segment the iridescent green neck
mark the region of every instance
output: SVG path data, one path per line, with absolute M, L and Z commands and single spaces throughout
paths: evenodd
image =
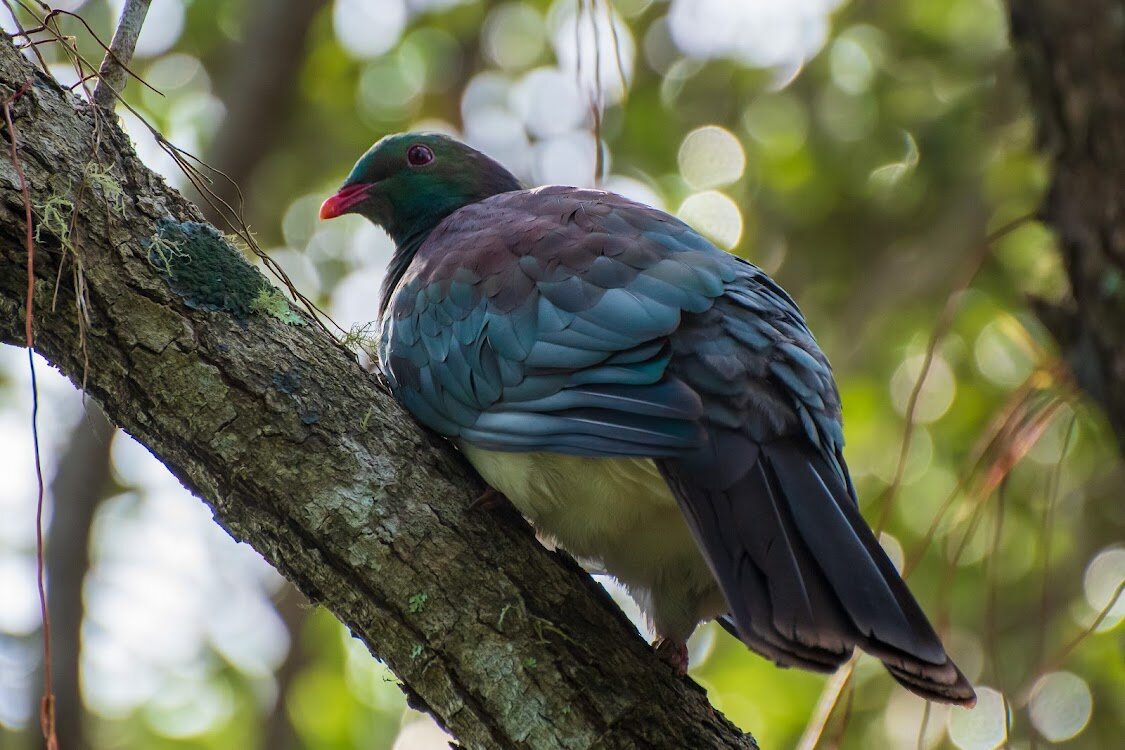
M 383 287 L 380 316 L 414 256 L 433 230 L 448 216 L 463 207 L 486 199 L 494 195 L 518 190 L 522 187 L 513 175 L 489 159 L 487 164 L 465 163 L 462 169 L 403 175 L 394 194 L 387 196 L 387 205 L 380 207 L 382 215 L 380 222 L 397 245 Z
M 497 194 L 522 189 L 515 177 L 501 168 L 485 172 L 473 171 L 469 164 L 462 173 L 449 172 L 405 175 L 390 198 L 391 206 L 383 225 L 400 249 L 413 244 L 417 237 L 426 235 L 450 214 L 467 205 L 478 202 Z
M 382 284 L 380 301 L 377 319 L 382 320 L 391 298 L 401 279 L 421 245 L 429 235 L 429 229 L 422 234 L 404 243 L 396 239 L 396 249 L 388 265 L 387 271 Z

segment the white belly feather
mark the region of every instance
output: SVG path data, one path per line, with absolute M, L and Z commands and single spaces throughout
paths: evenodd
M 548 453 L 511 453 L 487 451 L 463 442 L 462 450 L 487 483 L 508 497 L 538 529 L 576 557 L 594 563 L 623 583 L 650 617 L 659 633 L 683 641 L 699 622 L 719 615 L 727 609 L 715 582 L 692 537 L 672 493 L 652 460 L 625 458 L 599 459 Z

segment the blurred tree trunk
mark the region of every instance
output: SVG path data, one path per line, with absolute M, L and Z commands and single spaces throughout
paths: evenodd
M 264 720 L 264 729 L 260 746 L 264 750 L 300 750 L 304 746 L 290 718 L 287 701 L 288 692 L 295 679 L 310 658 L 302 644 L 302 630 L 308 618 L 310 605 L 303 594 L 287 581 L 275 597 L 274 606 L 286 629 L 289 639 L 289 647 L 284 660 L 276 672 L 277 695 L 274 707 Z
M 89 565 L 90 528 L 97 508 L 105 496 L 110 484 L 110 452 L 114 428 L 97 404 L 88 401 L 85 411 L 72 431 L 50 487 L 53 509 L 47 533 L 45 562 L 49 584 L 48 601 L 52 627 L 52 676 L 56 699 L 57 729 L 60 747 L 70 750 L 83 750 L 89 746 L 85 731 L 85 711 L 80 691 L 79 672 L 81 629 L 84 615 L 83 586 Z M 36 699 L 42 692 L 41 684 L 35 695 Z
M 300 72 L 306 58 L 309 31 L 314 18 L 327 4 L 327 0 L 253 0 L 243 12 L 243 41 L 229 50 L 228 63 L 221 67 L 225 73 L 216 86 L 226 109 L 225 115 L 209 147 L 206 162 L 225 176 L 218 176 L 211 187 L 217 197 L 238 210 L 240 206 L 239 190 L 252 186 L 252 178 L 257 168 L 277 143 L 289 120 L 301 81 Z M 223 227 L 220 212 L 215 211 L 201 195 L 191 195 L 208 220 Z
M 1060 301 L 1035 300 L 1037 312 L 1058 343 L 1079 384 L 1104 411 L 1116 435 L 1120 449 L 1125 450 L 1125 4 L 1120 0 L 1009 0 L 1011 36 L 1026 78 L 1038 124 L 1041 147 L 1051 156 L 1053 178 L 1041 214 L 1055 229 L 1071 288 L 1070 296 Z
M 62 197 L 78 205 L 68 248 L 45 232 L 35 249 L 34 317 L 37 350 L 100 403 L 109 417 L 148 447 L 185 484 L 209 504 L 218 522 L 236 538 L 248 541 L 313 601 L 324 603 L 400 677 L 413 705 L 428 711 L 469 748 L 752 748 L 756 745 L 707 704 L 704 692 L 659 661 L 604 591 L 566 556 L 544 550 L 521 519 L 466 511 L 466 504 L 482 490 L 478 479 L 445 443 L 422 431 L 354 357 L 313 324 L 290 325 L 274 306 L 250 315 L 251 302 L 261 297 L 257 280 L 238 283 L 241 255 L 202 223 L 198 211 L 138 161 L 123 133 L 101 113 L 80 105 L 8 43 L 0 43 L 0 100 L 31 84 L 10 106 L 19 134 L 14 146 L 35 206 Z M 23 314 L 28 280 L 22 181 L 6 151 L 0 162 L 0 342 L 25 344 Z M 80 315 L 72 284 L 61 284 L 57 304 L 51 305 L 57 274 L 74 272 L 73 253 L 80 257 L 84 296 Z M 164 269 L 172 262 L 201 275 L 197 285 L 172 287 Z M 213 290 L 207 264 L 222 265 L 223 289 Z M 85 193 L 59 196 L 60 186 L 86 184 Z M 94 184 L 87 167 L 95 156 L 101 165 Z M 222 291 L 205 304 L 196 296 Z M 163 241 L 165 265 L 154 256 Z

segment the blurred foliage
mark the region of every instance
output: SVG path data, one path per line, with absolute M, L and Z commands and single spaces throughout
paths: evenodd
M 301 289 L 329 309 L 344 328 L 370 321 L 389 242 L 356 218 L 318 227 L 314 213 L 364 149 L 385 133 L 426 127 L 456 132 L 503 161 L 529 182 L 595 183 L 592 101 L 603 101 L 604 184 L 682 214 L 776 276 L 795 295 L 836 368 L 845 409 L 848 457 L 867 516 L 874 525 L 886 511 L 885 542 L 906 556 L 912 586 L 970 677 L 1008 702 L 986 700 L 972 713 L 923 704 L 897 687 L 873 661 L 861 658 L 824 729 L 822 747 L 998 747 L 1035 747 L 1054 740 L 1074 748 L 1106 748 L 1118 743 L 1125 720 L 1122 604 L 1072 650 L 1125 575 L 1125 512 L 1121 504 L 1122 465 L 1100 416 L 1075 394 L 1045 335 L 1024 304 L 1026 294 L 1058 295 L 1065 286 L 1049 230 L 1030 219 L 1049 177 L 1006 40 L 1004 8 L 997 0 L 868 0 L 796 3 L 781 11 L 767 3 L 710 0 L 695 5 L 644 0 L 578 1 L 335 0 L 316 17 L 301 78 L 290 83 L 298 103 L 272 151 L 243 187 L 246 222 Z M 291 680 L 248 669 L 208 640 L 206 666 L 167 662 L 155 688 L 115 713 L 99 712 L 96 680 L 85 681 L 97 748 L 260 747 L 269 721 L 288 720 L 301 746 L 313 748 L 441 747 L 431 732 L 419 730 L 393 680 L 326 613 L 317 610 L 290 637 L 303 656 Z M 155 0 L 134 68 L 164 95 L 131 83 L 124 98 L 177 145 L 202 155 L 224 114 L 227 81 L 241 64 L 239 43 L 254 26 L 253 5 L 225 0 Z M 779 670 L 723 634 L 706 633 L 715 646 L 692 669 L 717 706 L 768 748 L 796 747 L 827 684 L 825 676 Z M 0 740 L 13 747 L 33 747 L 31 713 L 7 706 L 0 683 Z M 67 2 L 108 40 L 119 2 Z M 132 115 L 121 112 L 143 155 L 174 182 L 184 184 Z M 63 17 L 60 26 L 92 61 L 101 51 L 76 22 Z M 74 82 L 60 50 L 43 45 L 57 77 Z M 927 346 L 947 307 L 952 323 L 927 357 Z M 24 381 L 0 372 L 8 404 Z M 127 653 L 107 672 L 129 680 Z M 926 361 L 929 374 L 915 399 L 912 393 Z M 29 547 L 4 538 L 9 555 Z M 967 290 L 957 286 L 980 263 Z

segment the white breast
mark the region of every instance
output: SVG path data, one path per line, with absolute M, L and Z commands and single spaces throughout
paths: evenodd
M 645 458 L 590 458 L 548 453 L 510 453 L 489 451 L 462 443 L 463 452 L 487 483 L 508 497 L 542 534 L 549 536 L 576 557 L 590 561 L 623 583 L 653 620 L 659 634 L 684 639 L 701 619 L 710 619 L 726 610 L 713 578 L 692 537 L 674 497 L 653 461 Z

